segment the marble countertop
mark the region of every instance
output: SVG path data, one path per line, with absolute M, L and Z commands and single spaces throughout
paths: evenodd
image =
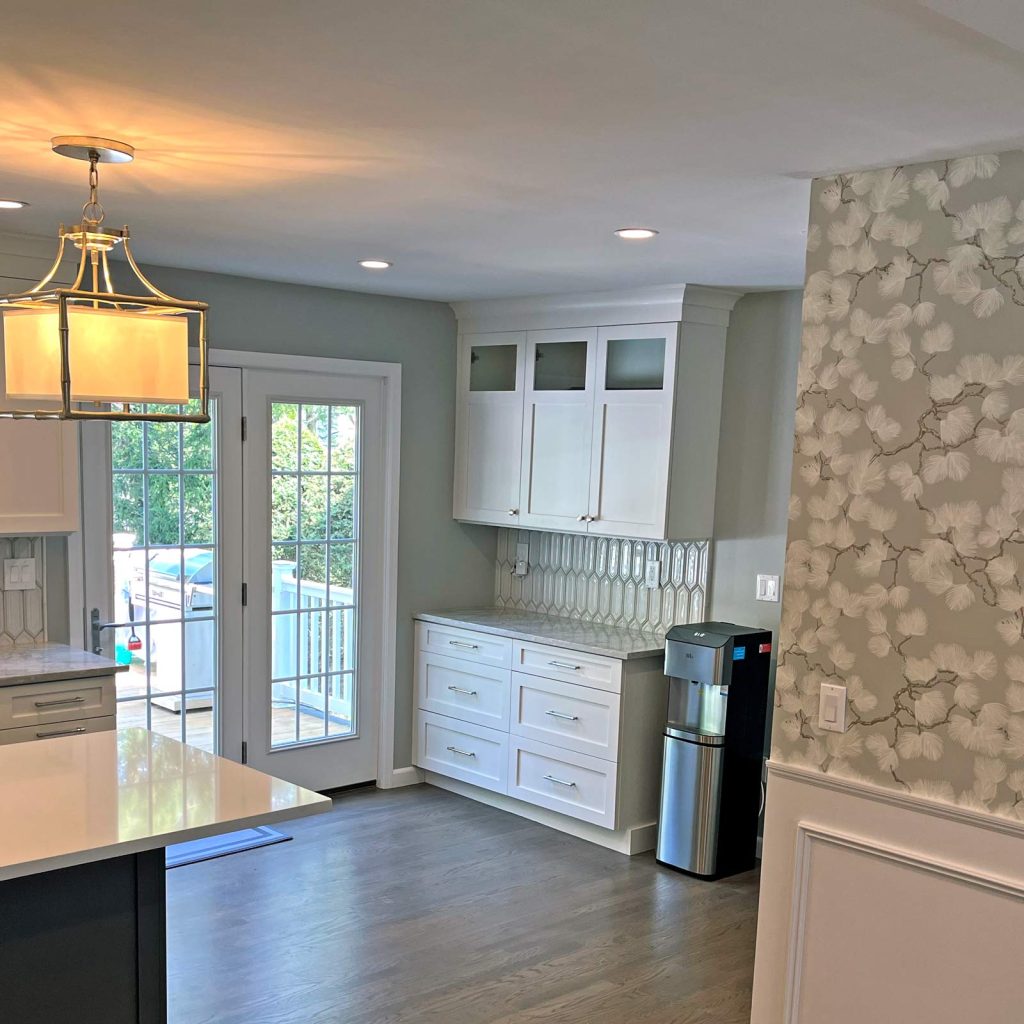
M 56 643 L 40 643 L 0 647 L 0 686 L 74 678 L 83 678 L 109 674 L 126 670 L 127 666 L 78 648 Z
M 157 848 L 245 828 L 327 811 L 332 803 L 329 798 L 147 730 L 132 728 L 0 746 L 0 881 Z
M 530 612 L 497 608 L 418 613 L 414 618 L 446 625 L 460 626 L 495 635 L 510 637 L 623 660 L 660 656 L 664 653 L 665 637 L 658 634 Z

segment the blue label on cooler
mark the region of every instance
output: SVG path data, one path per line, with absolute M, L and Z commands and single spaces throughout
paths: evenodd
M 733 660 L 744 660 L 746 656 L 746 647 L 735 647 L 733 653 Z

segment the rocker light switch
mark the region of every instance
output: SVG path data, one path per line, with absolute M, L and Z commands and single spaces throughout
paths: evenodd
M 779 602 L 779 576 L 775 575 L 758 574 L 756 578 L 756 599 L 762 601 Z
M 846 719 L 847 691 L 845 686 L 827 683 L 823 683 L 820 688 L 819 703 L 818 726 L 824 730 L 842 733 L 846 731 Z
M 3 563 L 3 589 L 7 591 L 36 589 L 36 570 L 34 558 L 21 558 L 19 559 L 5 559 Z

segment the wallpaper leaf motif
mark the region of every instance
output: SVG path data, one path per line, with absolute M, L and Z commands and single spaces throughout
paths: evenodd
M 1024 154 L 1012 152 L 845 175 L 816 182 L 812 194 L 793 480 L 773 738 L 775 758 L 1024 821 L 1024 321 Z M 818 690 L 825 680 L 848 687 L 848 731 L 841 735 L 817 729 Z

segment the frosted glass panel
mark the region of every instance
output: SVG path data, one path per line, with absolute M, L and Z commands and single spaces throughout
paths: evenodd
M 538 391 L 583 391 L 586 387 L 587 351 L 589 344 L 585 341 L 543 343 L 536 346 L 534 370 L 534 389 Z
M 623 338 L 610 340 L 607 344 L 606 378 L 605 383 L 606 390 L 661 390 L 664 386 L 665 338 Z
M 470 358 L 470 390 L 476 392 L 510 392 L 516 389 L 517 345 L 472 346 Z

